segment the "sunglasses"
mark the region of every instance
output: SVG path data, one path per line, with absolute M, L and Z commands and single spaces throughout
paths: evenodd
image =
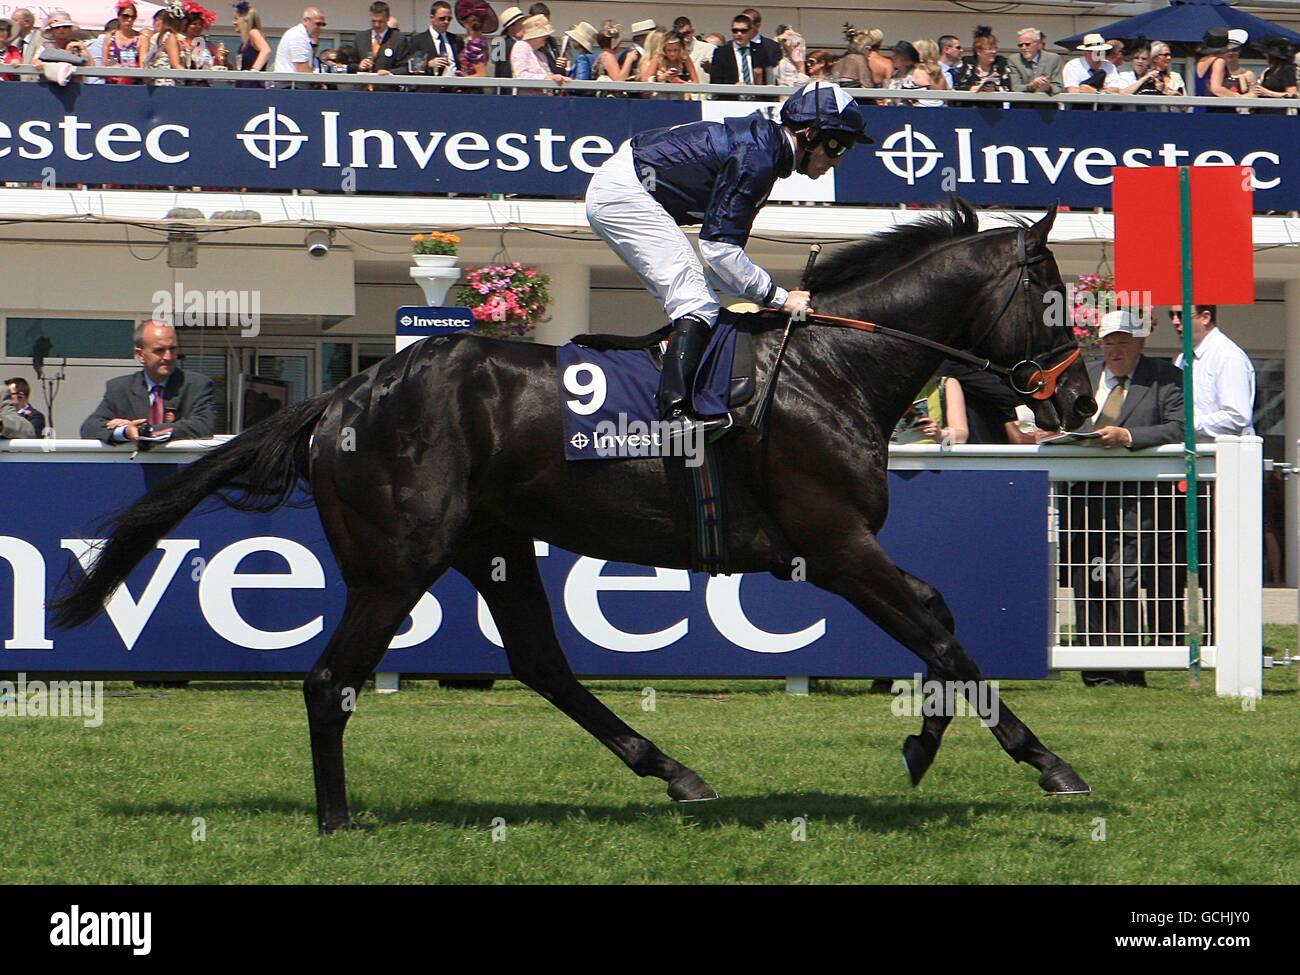
M 834 136 L 828 136 L 823 139 L 822 143 L 828 156 L 832 158 L 837 158 L 841 157 L 851 148 L 852 144 Z
M 730 31 L 734 34 L 745 34 L 750 32 L 751 28 L 742 28 L 740 29 L 734 28 Z

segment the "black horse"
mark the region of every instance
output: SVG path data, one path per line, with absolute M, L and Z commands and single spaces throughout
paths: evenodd
M 344 616 L 304 683 L 320 826 L 325 833 L 349 826 L 342 743 L 352 701 L 418 598 L 450 567 L 462 573 L 484 597 L 499 628 L 513 674 L 581 725 L 639 775 L 663 778 L 675 800 L 715 799 L 711 786 L 620 720 L 574 678 L 559 644 L 534 558 L 533 539 L 606 560 L 676 568 L 691 566 L 690 509 L 681 489 L 680 462 L 654 458 L 576 464 L 564 461 L 554 348 L 466 336 L 427 339 L 351 378 L 336 390 L 288 408 L 199 459 L 115 518 L 99 559 L 56 608 L 62 625 L 86 623 L 140 560 L 190 511 L 214 493 L 241 510 L 271 510 L 307 481 L 347 588 Z M 810 323 L 793 331 L 764 436 L 743 428 L 718 445 L 727 488 L 727 540 L 735 572 L 770 572 L 787 579 L 798 556 L 810 582 L 843 596 L 926 663 L 933 680 L 980 681 L 980 669 L 953 636 L 954 619 L 936 589 L 895 566 L 876 539 L 887 513 L 886 465 L 890 432 L 941 361 L 942 352 L 894 337 Z M 978 231 L 976 213 L 957 200 L 949 210 L 844 249 L 815 271 L 809 283 L 819 312 L 859 318 L 967 349 L 1006 367 L 1032 359 L 1031 372 L 1074 343 L 1066 324 L 1049 322 L 1043 312 L 1065 290 L 1046 243 L 1054 211 L 1033 226 Z M 990 729 L 1007 754 L 1040 770 L 1039 784 L 1050 793 L 1086 793 L 1088 785 L 1002 704 Z M 1030 400 L 1043 426 L 1074 428 L 1096 409 L 1085 368 L 1076 361 L 1063 371 L 1050 398 Z M 918 783 L 936 755 L 951 716 L 932 716 L 903 746 L 912 784 Z M 783 320 L 754 336 L 760 382 L 775 358 Z

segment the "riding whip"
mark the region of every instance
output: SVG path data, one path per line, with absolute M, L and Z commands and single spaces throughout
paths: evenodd
M 788 320 L 771 369 L 765 380 L 751 423 L 761 438 L 764 432 L 768 413 L 774 392 L 774 385 L 796 317 L 804 317 L 797 312 L 792 312 Z M 800 279 L 799 289 L 806 291 L 809 278 L 822 248 L 820 244 L 813 244 L 810 249 L 806 264 Z

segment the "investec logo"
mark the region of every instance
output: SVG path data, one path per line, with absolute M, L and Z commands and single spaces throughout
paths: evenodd
M 429 328 L 451 328 L 472 329 L 474 320 L 469 319 L 426 316 L 407 314 L 398 319 L 401 327 L 414 329 Z
M 116 589 L 105 605 L 105 612 L 126 652 L 136 647 L 167 592 L 174 586 L 195 586 L 200 620 L 219 638 L 237 647 L 263 652 L 295 648 L 323 633 L 325 618 L 304 609 L 292 592 L 326 589 L 325 569 L 310 549 L 293 539 L 269 535 L 235 540 L 204 559 L 195 556 L 204 546 L 199 538 L 169 538 L 155 543 L 161 556 L 136 594 L 126 584 Z M 688 570 L 656 568 L 651 575 L 605 575 L 606 560 L 579 556 L 565 574 L 562 588 L 564 612 L 575 631 L 597 647 L 616 652 L 636 653 L 666 648 L 686 636 L 692 627 L 709 622 L 717 634 L 737 647 L 757 653 L 788 653 L 816 643 L 828 632 L 825 615 L 770 631 L 748 618 L 741 591 L 744 574 L 712 576 L 704 584 L 705 618 L 690 617 L 682 607 L 664 614 L 677 619 L 647 633 L 645 621 L 660 604 L 652 594 L 691 593 L 693 582 Z M 23 538 L 0 535 L 0 561 L 7 562 L 12 588 L 11 632 L 0 634 L 2 650 L 55 650 L 46 619 L 47 561 L 41 550 Z M 393 650 L 416 647 L 435 637 L 444 625 L 444 605 L 432 592 L 426 592 L 408 614 L 409 622 L 388 645 Z M 284 590 L 285 595 L 274 615 L 275 629 L 256 626 L 240 613 L 243 590 Z M 600 597 L 607 592 L 646 594 L 634 631 L 623 630 L 607 616 Z M 97 540 L 69 537 L 58 540 L 84 570 L 98 557 Z M 476 596 L 474 614 L 479 634 L 498 648 L 504 645 L 484 598 Z M 244 559 L 268 554 L 283 560 L 286 572 L 240 571 Z M 550 545 L 536 541 L 533 548 L 538 559 L 551 557 Z M 71 634 L 60 634 L 60 640 L 75 641 Z M 10 597 L 0 586 L 0 598 Z
M 1267 166 L 1280 173 L 1280 157 L 1270 151 L 1250 151 L 1238 159 L 1223 150 L 1209 149 L 1195 155 L 1171 142 L 1149 147 L 1135 146 L 1125 149 L 1120 156 L 1105 147 L 990 145 L 975 146 L 971 128 L 954 128 L 957 146 L 954 173 L 957 183 L 1026 184 L 1044 179 L 1053 186 L 1068 172 L 1083 183 L 1099 186 L 1111 184 L 1113 166 L 1137 167 L 1195 165 L 1235 165 L 1254 168 L 1253 188 L 1263 190 L 1275 188 L 1282 182 L 1280 175 L 1273 176 Z M 931 174 L 947 157 L 932 139 L 909 123 L 882 140 L 876 153 L 887 171 L 912 185 Z
M 572 168 L 591 175 L 613 152 L 613 145 L 602 136 L 586 135 L 568 141 L 568 137 L 544 126 L 531 133 L 503 132 L 491 143 L 479 131 L 469 130 L 454 132 L 356 128 L 341 132 L 339 111 L 320 111 L 321 139 L 318 156 L 321 168 L 362 168 L 395 169 L 413 164 L 422 171 L 438 156 L 453 168 L 469 172 L 492 168 L 504 172 L 520 172 L 536 164 L 549 173 L 563 173 Z M 297 120 L 273 106 L 249 119 L 237 137 L 249 154 L 273 169 L 295 158 L 311 140 Z

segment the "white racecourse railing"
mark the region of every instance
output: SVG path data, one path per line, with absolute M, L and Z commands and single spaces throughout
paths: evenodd
M 428 76 L 250 71 L 107 67 L 89 66 L 77 67 L 71 85 L 87 78 L 136 77 L 146 83 L 167 78 L 178 84 L 202 82 L 213 87 L 231 86 L 238 81 L 251 81 L 283 88 L 311 89 L 326 85 L 344 90 L 364 86 L 380 91 L 387 89 L 446 89 L 450 91 L 477 89 L 508 91 L 579 92 L 681 98 L 685 96 L 730 99 L 745 97 L 761 101 L 782 99 L 795 89 L 774 85 L 728 85 L 643 82 L 571 81 L 562 84 L 546 79 L 446 78 Z M 1089 106 L 1146 108 L 1187 110 L 1192 107 L 1243 108 L 1254 114 L 1293 113 L 1298 107 L 1293 99 L 1226 98 L 1211 96 L 1116 95 L 1108 92 L 1048 95 L 1042 93 L 935 91 L 924 89 L 901 90 L 845 87 L 846 92 L 856 98 L 904 104 L 923 101 L 955 102 L 968 106 L 984 103 L 1041 107 Z M 4 73 L 43 78 L 43 70 L 31 65 L 4 65 Z
M 1185 468 L 1182 446 L 1173 445 L 1137 452 L 1077 446 L 907 446 L 891 448 L 891 470 L 971 469 L 1048 472 L 1051 487 L 1044 528 L 1049 538 L 1048 590 L 1055 595 L 1049 613 L 1049 666 L 1056 670 L 1118 670 L 1187 669 L 1190 656 L 1180 625 L 1169 622 L 1181 611 L 1185 591 L 1176 559 L 1185 558 L 1182 490 Z M 1257 437 L 1223 437 L 1197 448 L 1201 503 L 1202 624 L 1207 635 L 1200 656 L 1202 667 L 1214 668 L 1216 692 L 1222 696 L 1259 696 L 1262 691 L 1262 440 Z M 1107 602 L 1116 617 L 1122 600 L 1144 624 L 1105 628 L 1105 642 L 1074 646 L 1071 633 L 1090 600 L 1103 617 Z M 1098 593 L 1073 591 L 1084 573 L 1090 573 Z M 1099 511 L 1095 522 L 1078 509 L 1092 505 Z M 1118 515 L 1127 506 L 1132 519 L 1121 526 Z M 1164 582 L 1151 585 L 1162 569 Z M 1124 600 L 1116 593 L 1128 584 Z
M 905 445 L 890 448 L 890 470 L 939 470 L 1046 471 L 1051 485 L 1042 527 L 1048 538 L 1049 624 L 1045 636 L 1053 670 L 1187 669 L 1188 650 L 1171 604 L 1184 596 L 1173 560 L 1183 555 L 1181 510 L 1184 494 L 1177 488 L 1186 473 L 1181 445 L 1171 445 L 1139 452 L 1072 446 Z M 1259 696 L 1262 692 L 1262 440 L 1257 437 L 1219 437 L 1215 443 L 1198 446 L 1198 473 L 1204 498 L 1201 537 L 1203 620 L 1207 638 L 1201 650 L 1201 666 L 1214 669 L 1216 692 L 1221 696 Z M 186 462 L 227 437 L 207 441 L 174 443 L 134 456 L 127 448 L 106 447 L 94 441 L 0 440 L 0 463 Z M 1109 571 L 1129 583 L 1126 602 L 1143 625 L 1127 624 L 1098 644 L 1076 646 L 1071 638 L 1080 603 L 1086 611 L 1091 599 L 1102 612 L 1116 597 L 1104 574 Z M 1145 505 L 1154 527 L 1071 522 L 1093 504 L 1112 513 L 1127 506 L 1136 513 Z M 1097 572 L 1101 594 L 1077 593 L 1068 586 L 1082 572 Z M 1164 568 L 1166 592 L 1137 591 Z M 1086 538 L 1082 553 L 1068 555 L 1070 536 Z M 1104 560 L 1120 550 L 1122 564 Z

